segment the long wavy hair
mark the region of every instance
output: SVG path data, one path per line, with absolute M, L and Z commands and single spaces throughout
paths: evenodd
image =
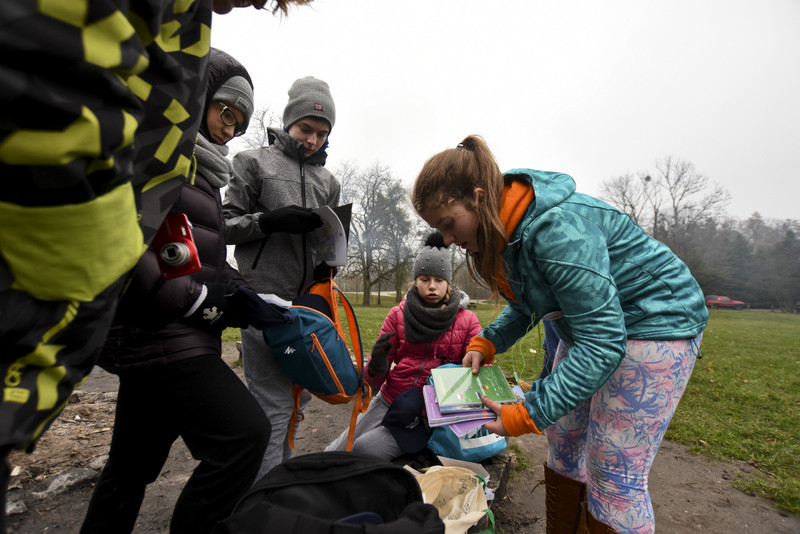
M 499 303 L 498 272 L 503 266 L 503 253 L 507 247 L 507 236 L 499 218 L 500 202 L 504 184 L 503 176 L 492 153 L 483 138 L 477 135 L 469 135 L 456 148 L 446 149 L 427 160 L 415 181 L 412 192 L 412 201 L 415 211 L 420 215 L 430 209 L 436 209 L 459 201 L 477 216 L 478 224 L 476 240 L 479 252 L 466 251 L 468 269 L 471 277 L 479 284 L 490 289 L 495 303 Z M 485 194 L 476 196 L 475 191 L 479 187 Z

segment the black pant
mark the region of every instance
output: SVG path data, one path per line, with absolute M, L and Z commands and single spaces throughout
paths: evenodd
M 115 422 L 108 461 L 100 477 L 91 500 L 81 533 L 130 533 L 134 526 L 147 485 L 156 479 L 166 460 L 173 442 L 181 436 L 194 458 L 201 460 L 177 500 L 169 532 L 198 534 L 210 531 L 216 522 L 230 514 L 237 501 L 251 485 L 259 468 L 270 434 L 270 425 L 263 411 L 242 382 L 218 355 L 206 355 L 144 371 L 132 371 L 121 374 Z
M 103 345 L 117 302 L 123 279 L 111 285 L 91 302 L 41 301 L 24 292 L 10 289 L 0 291 L 0 534 L 6 532 L 5 510 L 9 469 L 6 459 L 13 449 L 30 449 L 65 406 L 75 386 L 91 372 Z M 0 257 L 0 279 L 9 274 L 4 263 Z

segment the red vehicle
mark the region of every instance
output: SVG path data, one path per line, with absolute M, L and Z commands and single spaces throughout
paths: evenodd
M 706 306 L 710 308 L 727 308 L 739 310 L 746 307 L 746 303 L 738 300 L 734 300 L 726 296 L 712 295 L 706 295 L 705 300 Z

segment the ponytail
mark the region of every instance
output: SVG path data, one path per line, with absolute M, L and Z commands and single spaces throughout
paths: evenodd
M 414 184 L 412 192 L 412 203 L 418 214 L 460 201 L 478 218 L 477 239 L 478 254 L 467 250 L 467 264 L 470 275 L 476 282 L 490 289 L 494 302 L 499 304 L 498 271 L 503 265 L 502 255 L 508 245 L 505 230 L 499 219 L 500 202 L 504 183 L 503 176 L 489 147 L 480 136 L 470 135 L 463 139 L 455 148 L 447 149 L 431 157 L 424 165 Z M 476 198 L 475 191 L 478 187 L 485 192 Z

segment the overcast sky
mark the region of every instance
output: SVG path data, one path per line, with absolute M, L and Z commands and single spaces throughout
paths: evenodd
M 522 167 L 570 173 L 580 191 L 598 196 L 601 182 L 611 177 L 653 169 L 655 161 L 669 155 L 692 162 L 698 171 L 727 188 L 734 198 L 727 213 L 742 220 L 757 212 L 769 219 L 800 219 L 800 0 L 541 1 L 469 0 L 398 1 L 382 0 L 316 0 L 308 7 L 292 7 L 288 18 L 248 8 L 213 18 L 212 45 L 228 52 L 245 64 L 254 80 L 256 107 L 268 107 L 281 116 L 292 81 L 308 74 L 329 82 L 337 110 L 337 120 L 330 139 L 328 168 L 333 171 L 345 160 L 364 168 L 379 160 L 410 186 L 426 158 L 474 133 L 484 136 L 503 170 Z

